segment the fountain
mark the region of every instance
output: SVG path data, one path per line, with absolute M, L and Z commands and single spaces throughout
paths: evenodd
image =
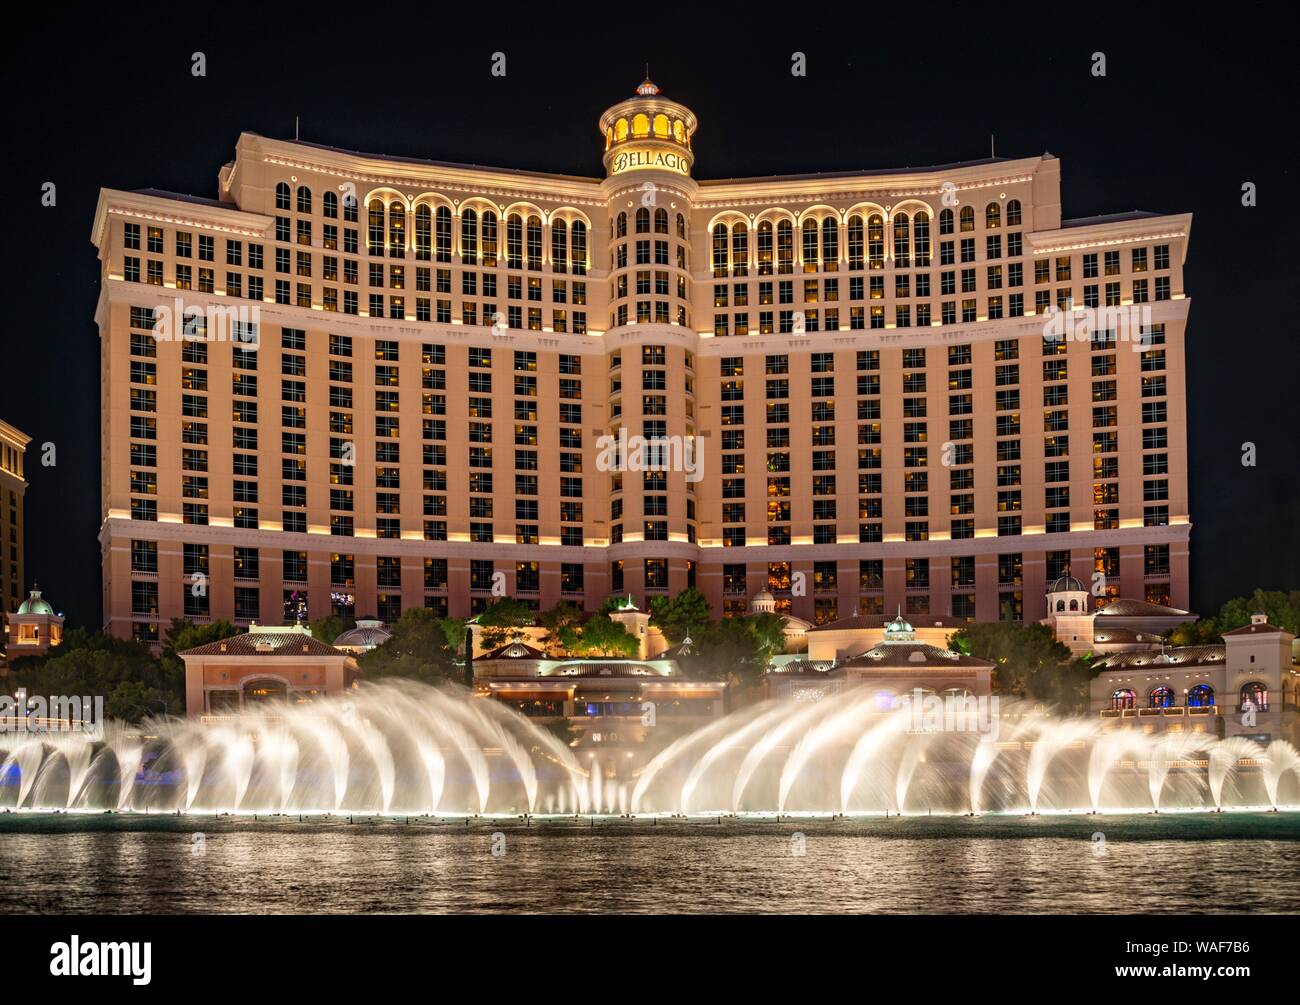
M 167 718 L 147 721 L 138 729 L 111 723 L 99 738 L 77 733 L 0 734 L 0 806 L 25 810 L 122 810 L 184 812 L 496 815 L 763 815 L 967 814 L 1086 811 L 1141 812 L 1262 806 L 1300 803 L 1300 753 L 1284 739 L 1264 745 L 1242 737 L 1218 738 L 1212 733 L 1108 731 L 1100 719 L 1062 718 L 1010 701 L 977 730 L 961 727 L 950 714 L 922 722 L 906 705 L 891 707 L 866 688 L 807 702 L 761 702 L 640 751 L 646 763 L 621 775 L 602 762 L 609 752 L 585 752 L 581 762 L 564 742 L 514 710 L 459 689 L 393 681 L 365 685 L 343 697 L 202 722 Z
M 0 734 L 0 805 L 26 809 L 89 809 L 288 813 L 334 812 L 455 814 L 536 813 L 544 789 L 548 808 L 589 812 L 589 774 L 559 739 L 496 702 L 467 699 L 467 692 L 398 681 L 365 686 L 344 698 L 272 708 L 266 714 L 237 715 L 215 724 L 173 719 L 147 720 L 138 730 L 111 723 L 98 739 L 80 733 Z

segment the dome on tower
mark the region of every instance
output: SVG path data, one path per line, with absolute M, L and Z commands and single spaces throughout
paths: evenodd
M 51 605 L 43 599 L 40 590 L 33 588 L 30 592 L 28 598 L 22 602 L 16 613 L 22 615 L 30 614 L 47 615 L 53 616 L 55 612 Z
M 1067 573 L 1050 584 L 1047 590 L 1049 594 L 1055 593 L 1074 592 L 1088 592 L 1087 588 L 1076 578 L 1067 572 Z
M 689 178 L 693 162 L 692 137 L 698 125 L 696 117 L 689 108 L 664 96 L 661 89 L 647 74 L 633 95 L 606 109 L 599 121 L 599 129 L 604 138 L 606 169 L 611 176 L 632 172 L 651 171 L 672 176 Z
M 883 631 L 883 642 L 911 642 L 916 641 L 916 634 L 912 625 L 902 617 L 900 608 L 895 618 L 889 622 L 885 624 Z

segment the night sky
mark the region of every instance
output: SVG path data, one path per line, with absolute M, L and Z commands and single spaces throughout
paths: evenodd
M 265 5 L 193 8 L 197 21 L 185 24 L 186 6 L 116 5 L 72 21 L 51 17 L 42 33 L 14 33 L 4 64 L 4 180 L 13 224 L 2 246 L 8 293 L 0 415 L 35 438 L 27 453 L 27 572 L 75 625 L 100 623 L 99 340 L 93 319 L 100 271 L 89 234 L 99 187 L 162 189 L 211 197 L 241 130 L 290 139 L 299 114 L 302 139 L 367 152 L 599 176 L 602 141 L 595 124 L 603 108 L 632 94 L 648 60 L 655 82 L 698 114 L 696 177 L 707 178 L 935 165 L 987 157 L 993 132 L 999 157 L 1056 154 L 1061 160 L 1065 218 L 1134 210 L 1194 214 L 1185 284 L 1192 301 L 1188 335 L 1193 609 L 1213 614 L 1225 599 L 1254 590 L 1300 588 L 1296 380 L 1296 239 L 1295 14 L 1238 4 L 1219 15 L 1185 6 L 1150 20 L 1131 4 L 1100 20 L 1080 7 L 1058 24 L 1041 4 L 1026 19 L 1007 6 L 978 6 L 984 25 L 930 6 L 807 5 L 807 20 L 756 25 L 763 6 L 608 5 L 584 18 L 572 6 L 513 8 L 496 2 L 479 5 L 356 8 L 374 19 L 268 14 Z M 1258 186 L 1258 207 L 1242 208 L 1240 189 L 1249 180 Z M 489 74 L 493 51 L 507 53 L 507 76 Z M 807 54 L 807 77 L 790 75 L 794 51 Z M 41 185 L 57 184 L 57 206 L 41 207 Z M 207 77 L 190 74 L 194 51 L 207 55 Z M 1106 53 L 1107 77 L 1090 74 L 1094 51 Z M 55 443 L 58 463 L 41 467 L 41 443 Z M 1245 441 L 1257 445 L 1257 467 L 1240 464 Z

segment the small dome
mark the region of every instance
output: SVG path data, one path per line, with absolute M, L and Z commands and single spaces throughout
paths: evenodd
M 344 632 L 333 641 L 333 645 L 337 648 L 373 648 L 381 645 L 391 638 L 391 634 L 378 619 L 371 619 L 367 618 L 358 620 L 356 627 Z
M 651 96 L 661 94 L 660 88 L 647 76 L 643 82 L 636 88 L 636 94 L 640 96 Z
M 1050 584 L 1047 591 L 1049 594 L 1067 592 L 1088 592 L 1087 589 L 1078 579 L 1068 573 Z
M 773 594 L 766 590 L 762 590 L 753 597 L 754 601 L 772 601 L 775 599 Z
M 40 591 L 34 588 L 30 591 L 29 596 L 19 607 L 16 613 L 20 615 L 30 614 L 54 616 L 55 612 L 51 605 L 43 599 Z

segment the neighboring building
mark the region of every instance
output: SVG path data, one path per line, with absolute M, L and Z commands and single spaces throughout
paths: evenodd
M 695 180 L 695 114 L 648 82 L 600 116 L 605 176 L 577 177 L 366 154 L 243 133 L 211 199 L 150 190 L 102 190 L 91 235 L 101 260 L 102 547 L 105 628 L 156 644 L 171 617 L 269 623 L 369 611 L 390 625 L 410 606 L 464 618 L 504 593 L 545 609 L 566 598 L 593 611 L 606 596 L 630 594 L 638 608 L 695 584 L 718 614 L 744 615 L 755 593 L 772 593 L 774 610 L 814 625 L 887 613 L 885 598 L 901 597 L 908 619 L 1038 621 L 1047 585 L 1071 567 L 1104 573 L 1107 595 L 1181 607 L 1188 603 L 1188 513 L 1184 337 L 1189 307 L 1183 273 L 1191 216 L 1142 213 L 1063 220 L 1060 161 L 1051 154 L 916 168 L 737 179 Z M 663 441 L 671 470 L 608 470 L 621 433 Z M 1049 338 L 1057 305 L 1116 312 L 1089 337 Z M 751 135 L 764 144 L 783 131 L 769 122 Z M 205 314 L 178 341 L 186 309 Z M 763 118 L 738 97 L 735 114 Z
M 966 623 L 948 616 L 938 615 L 915 617 L 904 622 L 900 608 L 896 616 L 868 615 L 856 613 L 851 616 L 811 628 L 807 631 L 807 659 L 813 662 L 840 661 L 850 659 L 884 641 L 892 625 L 900 622 L 908 624 L 919 642 L 943 649 L 947 649 L 949 637 Z
M 500 701 L 535 721 L 556 727 L 570 747 L 581 755 L 618 754 L 623 756 L 601 758 L 604 765 L 616 766 L 616 777 L 624 779 L 671 739 L 724 714 L 725 682 L 683 680 L 678 664 L 672 656 L 656 659 L 556 658 L 522 642 L 514 642 L 474 659 L 475 688 L 481 697 Z
M 253 625 L 245 633 L 180 652 L 185 668 L 186 715 L 216 720 L 224 716 L 263 711 L 273 714 L 276 705 L 285 701 L 301 703 L 344 692 L 358 679 L 355 662 L 348 653 L 312 638 L 310 629 L 298 624 L 278 627 Z
M 0 613 L 16 610 L 20 604 L 25 583 L 24 518 L 24 500 L 27 483 L 24 474 L 25 448 L 32 438 L 0 419 Z
M 900 700 L 917 689 L 943 697 L 971 695 L 977 698 L 991 695 L 994 664 L 920 639 L 912 625 L 899 616 L 882 626 L 879 641 L 848 659 L 814 658 L 810 653 L 807 659 L 778 663 L 769 669 L 765 679 L 767 695 L 772 698 L 801 701 L 815 700 L 853 688 L 866 687 L 874 690 L 879 711 L 886 712 L 898 707 Z
M 42 655 L 61 644 L 64 619 L 42 595 L 39 589 L 33 588 L 14 613 L 6 614 L 6 660 L 11 661 L 25 656 Z
M 1092 664 L 1098 673 L 1090 685 L 1092 713 L 1100 715 L 1108 728 L 1137 728 L 1144 732 L 1169 731 L 1207 732 L 1220 736 L 1246 736 L 1264 743 L 1281 738 L 1300 745 L 1300 667 L 1292 661 L 1293 634 L 1268 623 L 1265 614 L 1255 613 L 1249 625 L 1224 633 L 1221 644 L 1120 652 Z
M 1146 601 L 1122 598 L 1104 601 L 1104 606 L 1092 606 L 1090 590 L 1068 572 L 1049 585 L 1046 596 L 1047 615 L 1040 623 L 1050 626 L 1057 640 L 1067 646 L 1074 655 L 1103 654 L 1132 650 L 1148 650 L 1161 647 L 1161 633 L 1183 624 L 1198 620 L 1198 614 Z
M 333 640 L 333 646 L 354 656 L 358 656 L 383 644 L 393 635 L 378 618 L 359 618 L 352 629 L 347 630 Z

